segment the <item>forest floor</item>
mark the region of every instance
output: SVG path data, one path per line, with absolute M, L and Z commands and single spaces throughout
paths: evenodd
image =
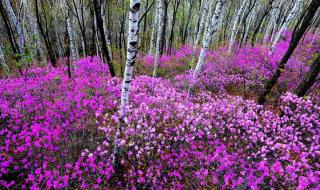
M 318 82 L 306 97 L 300 98 L 292 93 L 307 72 L 315 52 L 319 52 L 319 47 L 311 45 L 299 46 L 287 65 L 285 71 L 270 95 L 266 106 L 257 105 L 256 99 L 266 80 L 270 77 L 289 44 L 285 40 L 278 44 L 276 51 L 272 55 L 266 46 L 244 46 L 231 56 L 224 46 L 208 52 L 202 74 L 194 82 L 190 70 L 193 48 L 186 45 L 175 51 L 173 55 L 161 57 L 159 78 L 150 77 L 155 57 L 148 55 L 140 55 L 135 66 L 135 75 L 130 92 L 129 104 L 125 121 L 125 128 L 118 142 L 114 141 L 119 120 L 119 110 L 122 80 L 111 77 L 107 66 L 98 57 L 89 57 L 78 60 L 72 69 L 72 77 L 68 77 L 66 63 L 61 59 L 59 68 L 32 66 L 25 77 L 15 76 L 0 79 L 0 186 L 19 189 L 42 189 L 61 188 L 102 189 L 118 187 L 152 189 L 195 189 L 199 188 L 218 189 L 224 188 L 253 189 L 306 189 L 320 189 L 320 105 L 319 84 Z M 121 155 L 122 171 L 116 175 L 112 164 L 113 150 L 115 142 L 121 147 Z M 195 94 L 191 97 L 187 91 L 191 83 L 195 84 Z

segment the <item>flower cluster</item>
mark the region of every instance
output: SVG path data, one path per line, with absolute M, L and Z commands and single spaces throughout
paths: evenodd
M 94 166 L 82 166 L 87 163 L 77 157 L 83 149 L 95 149 L 98 142 L 104 137 L 100 135 L 95 123 L 96 115 L 117 110 L 117 101 L 120 97 L 120 91 L 121 81 L 118 79 L 111 79 L 108 70 L 107 65 L 101 63 L 100 59 L 94 57 L 90 57 L 78 61 L 74 68 L 73 79 L 68 79 L 66 66 L 61 67 L 54 69 L 49 66 L 44 68 L 31 68 L 27 76 L 7 79 L 6 83 L 2 83 L 2 87 L 0 91 L 0 102 L 1 118 L 7 118 L 7 122 L 0 127 L 0 165 L 1 169 L 0 176 L 0 185 L 6 187 L 17 185 L 22 187 L 39 187 L 44 186 L 48 188 L 58 188 L 68 186 L 69 180 L 76 179 L 80 180 L 77 175 L 83 175 L 82 167 L 92 168 Z M 97 168 L 104 168 L 97 166 L 102 163 L 95 163 Z M 65 168 L 72 163 L 72 168 Z M 103 173 L 108 173 L 107 170 Z
M 268 44 L 265 45 L 259 44 L 253 47 L 250 45 L 245 45 L 233 54 L 229 54 L 226 47 L 221 47 L 207 52 L 202 74 L 193 82 L 200 91 L 207 90 L 214 92 L 222 93 L 226 92 L 237 95 L 250 94 L 258 94 L 267 80 L 271 77 L 286 51 L 288 49 L 292 32 L 286 32 L 286 38 L 278 43 L 273 53 L 271 52 Z M 311 33 L 307 33 L 294 52 L 287 64 L 275 88 L 276 97 L 280 97 L 281 94 L 287 91 L 293 91 L 304 77 L 316 55 L 320 52 L 320 44 L 315 42 L 320 36 L 315 36 Z M 160 58 L 161 65 L 165 77 L 173 78 L 177 86 L 187 88 L 192 80 L 192 71 L 187 70 L 189 65 L 196 64 L 197 60 L 193 60 L 194 63 L 190 64 L 192 59 L 192 48 L 185 45 L 173 55 Z M 154 63 L 154 58 L 150 55 L 146 55 L 143 63 L 148 67 L 152 67 Z M 320 83 L 318 81 L 315 87 L 320 87 Z
M 193 97 L 187 92 L 192 75 L 190 71 L 186 71 L 186 65 L 190 62 L 193 49 L 188 46 L 176 51 L 173 58 L 168 56 L 161 59 L 162 64 L 171 69 L 184 67 L 185 74 L 174 75 L 168 79 L 137 75 L 132 82 L 122 134 L 117 134 L 117 129 L 120 123 L 119 109 L 121 92 L 121 79 L 111 77 L 106 64 L 96 57 L 87 57 L 72 65 L 72 79 L 68 78 L 66 65 L 61 65 L 57 68 L 48 67 L 32 67 L 25 76 L 0 80 L 0 187 L 22 189 L 60 189 L 64 188 L 85 189 L 109 189 L 119 187 L 130 189 L 199 189 L 203 187 L 211 189 L 320 189 L 320 121 L 319 92 L 315 92 L 313 96 L 300 98 L 289 92 L 281 95 L 276 108 L 264 107 L 242 97 L 232 94 L 232 89 L 243 90 L 254 93 L 274 70 L 289 42 L 283 41 L 278 44 L 277 51 L 270 55 L 267 46 L 250 47 L 245 45 L 234 55 L 229 55 L 224 47 L 208 52 L 204 69 L 196 84 L 198 91 Z M 306 46 L 299 46 L 293 57 L 289 62 L 279 85 L 284 91 L 291 90 L 297 83 L 296 77 L 304 74 L 314 51 L 318 51 L 313 44 Z M 117 171 L 112 164 L 114 145 L 120 146 L 121 171 Z M 144 61 L 152 62 L 152 56 L 146 56 Z M 306 35 L 305 40 L 310 40 L 311 36 Z M 115 140 L 116 134 L 120 138 Z

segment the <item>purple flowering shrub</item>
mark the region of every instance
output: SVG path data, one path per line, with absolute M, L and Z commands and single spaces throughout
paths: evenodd
M 289 93 L 282 97 L 283 104 L 281 108 L 283 112 L 282 116 L 270 111 L 265 110 L 252 101 L 226 95 L 224 98 L 213 97 L 212 94 L 202 93 L 198 96 L 188 100 L 188 95 L 184 93 L 179 93 L 167 85 L 160 84 L 162 79 L 142 78 L 135 79 L 143 86 L 147 86 L 157 80 L 154 90 L 142 90 L 147 88 L 133 89 L 133 100 L 136 95 L 141 98 L 137 105 L 131 104 L 128 109 L 127 127 L 122 138 L 118 143 L 123 149 L 122 163 L 126 166 L 127 170 L 125 177 L 128 182 L 128 187 L 132 186 L 156 188 L 196 188 L 202 186 L 220 188 L 248 187 L 252 189 L 268 188 L 295 187 L 303 189 L 307 187 L 319 188 L 319 166 L 317 160 L 320 155 L 319 148 L 319 124 L 320 120 L 319 107 L 312 104 L 310 100 L 301 99 Z M 118 124 L 118 115 L 106 115 L 106 123 L 114 122 L 114 126 Z M 113 139 L 108 126 L 104 128 L 108 139 Z M 150 92 L 155 97 L 149 97 Z
M 150 188 L 154 189 L 177 188 L 175 189 L 205 187 L 220 188 L 248 188 L 253 189 L 294 187 L 302 189 L 307 188 L 319 188 L 320 171 L 318 161 L 320 154 L 319 127 L 320 123 L 319 108 L 308 99 L 299 98 L 289 93 L 281 98 L 281 114 L 266 110 L 253 101 L 234 96 L 225 95 L 217 96 L 204 91 L 193 97 L 189 97 L 187 93 L 167 79 L 139 76 L 133 81 L 125 130 L 118 142 L 114 142 L 116 126 L 120 123 L 118 109 L 121 83 L 119 79 L 111 79 L 104 64 L 95 59 L 88 58 L 78 61 L 74 78 L 68 79 L 64 68 L 53 70 L 46 68 L 31 70 L 25 88 L 23 78 L 10 79 L 1 92 L 1 107 L 2 113 L 1 118 L 8 117 L 5 125 L 1 125 L 1 186 L 37 189 L 44 188 L 62 188 L 71 187 L 85 189 L 111 188 L 124 183 L 127 188 Z M 115 173 L 111 163 L 114 143 L 121 147 L 121 162 L 124 168 L 122 181 L 113 177 Z
M 259 93 L 266 81 L 271 77 L 282 57 L 288 48 L 290 40 L 291 32 L 287 32 L 285 40 L 279 42 L 276 47 L 275 51 L 272 53 L 267 45 L 257 45 L 253 47 L 249 45 L 244 46 L 233 54 L 227 54 L 227 47 L 220 47 L 214 50 L 207 51 L 204 68 L 200 76 L 194 81 L 192 81 L 192 71 L 186 70 L 191 60 L 192 48 L 187 51 L 185 45 L 180 51 L 179 57 L 175 54 L 171 55 L 170 63 L 174 63 L 170 69 L 166 70 L 167 65 L 159 64 L 165 71 L 166 77 L 174 78 L 177 87 L 187 89 L 191 81 L 199 91 L 208 90 L 212 92 L 222 93 L 227 92 L 231 94 L 242 95 L 249 95 L 253 96 Z M 277 99 L 287 91 L 292 91 L 301 81 L 308 70 L 316 54 L 320 52 L 320 44 L 315 40 L 319 39 L 320 35 L 316 36 L 314 40 L 312 32 L 307 34 L 299 45 L 290 59 L 287 64 L 282 75 L 279 80 L 273 93 Z M 143 63 L 152 69 L 154 62 L 153 56 L 147 55 Z M 318 81 L 315 87 L 320 87 Z M 167 60 L 169 56 L 163 56 Z M 167 74 L 168 73 L 175 73 L 173 74 Z
M 164 71 L 171 71 L 165 78 L 154 78 L 144 75 L 137 75 L 132 82 L 124 130 L 119 139 L 115 142 L 116 131 L 119 124 L 119 109 L 121 90 L 121 78 L 111 78 L 106 64 L 96 57 L 90 57 L 79 60 L 72 69 L 72 79 L 68 78 L 66 65 L 61 65 L 57 68 L 48 67 L 32 67 L 26 76 L 18 76 L 0 80 L 0 187 L 22 189 L 109 189 L 123 186 L 128 189 L 199 189 L 204 187 L 210 189 L 320 189 L 320 171 L 320 103 L 318 91 L 314 91 L 310 97 L 300 98 L 289 92 L 281 94 L 276 110 L 258 105 L 252 100 L 232 95 L 232 88 L 254 94 L 260 89 L 266 78 L 270 77 L 288 44 L 287 40 L 279 43 L 275 52 L 271 55 L 265 46 L 250 47 L 245 45 L 236 55 L 228 55 L 225 47 L 208 52 L 203 72 L 195 82 L 198 91 L 195 96 L 189 96 L 187 90 L 191 81 L 191 72 L 186 70 L 191 59 L 192 48 L 185 46 L 171 57 L 163 57 L 160 64 Z M 315 45 L 298 46 L 277 87 L 283 91 L 292 90 L 307 70 L 309 62 L 319 46 Z M 112 167 L 113 149 L 116 143 L 121 149 L 120 160 L 123 166 L 120 177 Z M 148 56 L 138 58 L 143 59 L 152 72 L 153 57 Z M 306 44 L 313 37 L 305 36 Z
M 8 124 L 0 129 L 1 138 L 0 145 L 0 162 L 1 170 L 0 177 L 2 186 L 17 183 L 23 179 L 26 179 L 23 184 L 16 184 L 22 187 L 29 184 L 41 186 L 45 184 L 47 188 L 56 187 L 60 187 L 57 181 L 61 179 L 56 174 L 65 164 L 78 158 L 77 152 L 82 149 L 96 146 L 90 142 L 96 141 L 99 134 L 95 123 L 96 113 L 99 113 L 117 110 L 117 100 L 120 96 L 120 79 L 110 79 L 108 68 L 96 58 L 87 58 L 79 61 L 75 69 L 76 73 L 73 79 L 68 79 L 65 66 L 55 69 L 50 67 L 42 68 L 34 68 L 30 70 L 27 78 L 23 77 L 10 79 L 2 86 L 0 100 L 0 108 L 2 111 L 2 117 L 10 117 Z M 17 179 L 17 181 L 10 181 L 13 179 Z
M 184 73 L 189 67 L 189 63 L 190 63 L 192 59 L 193 47 L 189 45 L 183 45 L 182 47 L 176 50 L 171 54 L 173 55 L 162 55 L 159 60 L 160 64 L 159 65 L 159 75 L 163 77 L 169 78 L 173 78 L 175 75 Z M 152 75 L 153 68 L 155 60 L 155 59 L 154 55 L 140 55 L 138 61 L 138 62 L 142 64 L 137 64 L 137 68 L 138 67 L 142 69 L 138 69 L 143 71 L 142 74 L 148 74 Z

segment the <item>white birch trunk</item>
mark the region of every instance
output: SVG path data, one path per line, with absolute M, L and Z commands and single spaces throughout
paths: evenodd
M 39 31 L 35 15 L 32 12 L 32 7 L 31 3 L 24 0 L 23 2 L 24 4 L 26 17 L 29 23 L 29 25 L 31 33 L 31 37 L 32 41 L 36 47 L 36 48 L 39 53 L 40 62 L 44 62 L 46 59 L 45 51 L 44 50 L 41 43 L 41 40 Z
M 297 0 L 294 5 L 294 6 L 290 12 L 288 16 L 281 27 L 277 34 L 271 47 L 271 52 L 273 52 L 282 35 L 287 29 L 289 24 L 295 17 L 299 11 L 302 0 Z
M 222 17 L 221 15 L 221 22 L 219 22 L 218 29 L 213 36 L 212 39 L 215 39 L 215 42 L 214 42 L 217 46 L 218 48 L 220 44 L 219 45 L 220 41 L 220 35 L 222 34 L 223 26 L 224 19 L 225 13 L 227 9 L 226 10 L 226 6 L 224 6 L 221 13 Z
M 154 18 L 153 24 L 152 31 L 150 38 L 150 44 L 149 53 L 147 54 L 152 55 L 153 53 L 153 51 L 155 42 L 155 38 L 158 22 L 158 15 L 159 9 L 158 2 L 157 2 Z
M 131 0 L 130 4 L 129 23 L 129 28 L 127 46 L 127 57 L 123 83 L 122 88 L 121 105 L 121 109 L 122 115 L 125 113 L 124 108 L 128 101 L 129 90 L 131 82 L 133 66 L 136 60 L 137 49 L 138 31 L 138 25 L 137 21 L 139 20 L 139 9 L 138 4 L 140 4 L 140 0 Z
M 205 56 L 210 44 L 212 35 L 218 30 L 218 26 L 220 25 L 222 14 L 221 16 L 222 10 L 222 9 L 226 1 L 227 0 L 218 0 L 218 2 L 216 6 L 215 11 L 211 19 L 211 22 L 209 26 L 208 24 L 208 28 L 203 40 L 203 44 L 198 61 L 195 69 L 193 73 L 193 78 L 196 78 L 197 76 L 200 72 L 202 68 L 203 63 Z M 210 22 L 209 18 L 207 22 Z
M 160 59 L 160 46 L 162 33 L 163 23 L 164 25 L 163 18 L 163 9 L 162 0 L 157 0 L 158 6 L 158 20 L 159 22 L 157 34 L 156 51 L 154 67 L 153 73 L 153 77 L 156 77 L 159 65 Z
M 5 67 L 4 66 L 5 60 L 4 56 L 4 52 L 1 45 L 0 46 L 0 60 L 1 66 Z
M 209 3 L 213 1 L 209 0 L 207 2 L 208 7 L 206 9 L 208 12 L 205 18 L 203 18 L 204 23 L 200 23 L 203 25 L 201 27 L 200 25 L 199 31 L 197 35 L 197 38 L 194 44 L 192 55 L 192 59 L 190 67 L 193 69 L 195 60 L 195 56 L 197 49 L 197 45 L 198 47 L 200 39 L 202 35 L 202 32 L 204 32 L 204 37 L 208 32 L 208 31 L 211 21 L 210 19 L 212 15 L 212 9 L 211 7 L 212 3 Z M 201 30 L 201 32 L 200 34 L 200 30 Z M 211 38 L 212 40 L 212 37 Z
M 10 0 L 5 0 L 5 4 L 7 8 L 10 20 L 11 20 L 15 27 L 16 28 L 19 42 L 19 51 L 20 53 L 24 53 L 25 38 L 24 36 L 22 27 L 20 22 L 17 18 L 14 11 L 12 6 L 10 2 Z
M 82 36 L 78 34 L 76 26 L 74 22 L 74 19 L 69 20 L 71 21 L 72 33 L 74 40 L 74 44 L 76 53 L 76 57 L 79 58 L 80 56 L 79 49 L 78 45 L 77 36 Z M 73 18 L 72 16 L 71 18 Z
M 76 1 L 76 6 L 79 17 L 81 21 L 85 18 L 82 18 L 85 16 L 82 14 L 86 12 L 86 6 L 83 6 L 83 13 L 80 8 L 81 6 L 79 1 Z M 80 36 L 81 44 L 83 52 L 83 53 L 84 58 L 87 54 L 85 47 L 85 40 L 81 34 Z M 84 25 L 83 27 L 85 27 Z
M 254 10 L 251 14 L 248 22 L 247 27 L 245 30 L 245 32 L 243 40 L 245 43 L 247 40 L 247 39 L 249 31 L 252 21 L 256 16 L 256 10 Z
M 127 56 L 122 87 L 121 99 L 120 112 L 120 118 L 121 120 L 115 141 L 114 155 L 113 162 L 114 166 L 119 164 L 118 156 L 119 158 L 119 151 L 120 147 L 118 146 L 119 136 L 121 133 L 124 127 L 122 123 L 126 115 L 126 105 L 128 104 L 129 92 L 131 84 L 133 67 L 135 63 L 138 49 L 137 47 L 138 41 L 138 22 L 139 18 L 140 0 L 130 0 L 129 24 L 128 30 L 127 51 Z
M 37 27 L 38 27 L 36 20 L 33 16 L 31 19 L 32 19 L 31 24 L 33 27 L 33 35 L 36 37 L 35 41 L 37 48 L 38 49 L 41 61 L 45 61 L 46 59 L 45 52 L 43 48 L 41 43 L 41 39 L 40 36 L 41 36 Z
M 200 26 L 202 21 L 203 15 L 207 13 L 205 10 L 207 4 L 207 0 L 204 0 L 204 3 L 203 1 L 200 8 L 199 6 L 199 12 L 198 10 L 197 16 L 195 20 L 196 21 L 195 24 L 193 35 L 193 42 L 195 45 L 196 38 L 199 31 Z
M 199 44 L 200 39 L 202 35 L 202 33 L 204 33 L 203 35 L 205 35 L 208 31 L 208 30 L 210 23 L 210 19 L 212 15 L 212 0 L 207 0 L 203 8 L 204 12 L 202 16 L 201 21 L 198 32 L 196 35 L 196 38 L 194 42 L 194 45 L 192 54 L 191 69 L 193 69 L 195 60 L 195 56 L 197 49 L 197 47 Z
M 267 44 L 266 43 L 269 37 L 271 37 L 270 33 L 273 27 L 273 21 L 271 17 L 270 20 L 266 29 L 266 30 L 263 40 L 263 44 Z
M 0 58 L 1 66 L 3 64 L 5 59 L 4 58 L 4 53 L 1 43 L 0 45 Z
M 25 38 L 25 45 L 27 45 L 30 41 L 33 42 L 33 37 L 32 39 L 33 31 L 30 19 L 29 18 L 29 11 L 27 11 L 27 5 L 26 0 L 20 0 L 19 5 L 19 15 L 17 15 L 20 21 L 21 21 L 21 25 L 23 26 L 23 34 Z
M 277 8 L 272 16 L 273 28 L 273 30 L 270 37 L 269 47 L 271 47 L 272 43 L 273 42 L 276 35 L 276 32 L 279 27 L 278 25 L 276 16 L 279 16 L 280 12 Z
M 9 72 L 9 68 L 7 64 L 6 65 L 6 61 L 4 55 L 4 51 L 1 45 L 0 46 L 0 62 L 1 68 L 2 66 L 6 74 L 10 73 Z
M 211 10 L 212 0 L 207 0 L 209 1 L 206 1 L 204 6 L 203 9 L 203 14 L 201 19 L 200 24 L 198 31 L 196 35 L 196 40 L 195 38 L 194 46 L 198 46 L 199 42 L 205 26 L 205 22 L 206 24 L 208 19 L 209 19 Z
M 64 11 L 65 19 L 66 19 L 67 29 L 68 34 L 70 43 L 70 54 L 72 62 L 74 62 L 79 58 L 78 55 L 79 55 L 77 50 L 76 35 L 75 37 L 76 32 L 74 30 L 73 19 L 72 15 L 68 9 L 65 9 L 66 6 L 67 8 L 66 1 L 67 0 L 62 0 L 61 7 L 62 11 Z
M 81 34 L 80 38 L 81 40 L 81 47 L 83 51 L 83 56 L 86 57 L 85 44 L 84 40 Z
M 171 27 L 166 27 L 166 31 L 167 29 L 166 34 L 166 40 L 165 44 L 166 43 L 165 47 L 169 47 L 169 40 Z M 168 8 L 168 26 L 172 26 L 172 20 L 173 20 L 172 16 L 172 12 L 173 12 L 170 8 L 169 6 Z
M 209 10 L 205 25 L 203 35 L 203 39 L 204 37 L 208 32 L 209 28 L 210 30 L 211 19 L 209 18 L 212 18 L 214 13 L 212 13 L 212 9 L 210 6 Z M 201 36 L 200 37 L 201 39 Z
M 71 20 L 72 18 L 71 19 L 71 14 L 68 14 L 66 18 L 68 34 L 69 34 L 70 46 L 70 53 L 72 61 L 73 62 L 75 62 L 78 58 L 77 50 L 76 46 L 76 42 L 73 29 Z
M 228 50 L 229 54 L 233 49 L 234 43 L 235 43 L 235 39 L 237 34 L 238 28 L 238 24 L 240 20 L 241 16 L 243 13 L 247 3 L 247 0 L 243 0 L 242 4 L 241 5 L 239 10 L 238 11 L 234 22 L 233 25 L 231 33 L 229 45 Z
M 98 53 L 102 51 L 99 51 L 100 48 L 99 43 L 98 32 L 96 29 L 95 34 L 95 40 L 96 52 L 96 56 L 101 57 L 103 57 Z M 96 18 L 94 16 L 94 27 L 97 28 Z
M 188 1 L 187 4 L 187 18 L 186 22 L 188 22 L 188 24 L 186 24 L 185 29 L 186 32 L 185 37 L 185 41 L 187 44 L 191 44 L 193 41 L 191 37 L 194 36 L 192 34 L 192 30 L 190 25 L 191 19 L 191 16 L 189 21 L 188 19 L 188 15 L 189 16 L 188 14 L 190 9 L 192 10 L 192 7 L 190 6 L 193 6 L 191 1 Z M 192 12 L 191 13 L 192 15 Z M 191 41 L 190 39 L 191 38 Z

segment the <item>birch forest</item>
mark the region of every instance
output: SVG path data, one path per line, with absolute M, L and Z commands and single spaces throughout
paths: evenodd
M 152 189 L 177 189 L 294 190 L 320 190 L 320 0 L 0 0 L 0 189 L 40 190 L 45 189 Z

